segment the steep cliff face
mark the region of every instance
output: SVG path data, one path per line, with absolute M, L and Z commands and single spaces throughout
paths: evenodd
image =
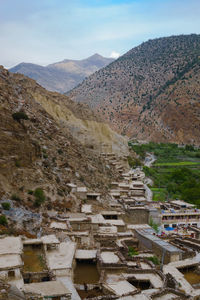
M 106 152 L 113 152 L 119 156 L 128 155 L 127 138 L 120 135 L 115 132 L 110 128 L 108 124 L 104 123 L 89 110 L 85 105 L 75 104 L 66 97 L 59 95 L 54 94 L 54 97 L 49 97 L 50 94 L 43 94 L 39 91 L 31 91 L 31 94 L 35 100 L 43 106 L 43 107 L 63 128 L 66 127 L 70 130 L 71 134 L 83 145 L 88 148 L 94 149 L 97 153 Z
M 87 186 L 90 188 L 105 191 L 111 181 L 118 176 L 117 172 L 111 167 L 105 168 L 106 162 L 99 155 L 98 145 L 104 143 L 108 144 L 105 150 L 110 151 L 110 148 L 120 154 L 128 152 L 126 141 L 123 137 L 118 136 L 105 125 L 97 120 L 94 115 L 86 106 L 73 103 L 68 97 L 55 93 L 48 92 L 32 80 L 19 74 L 13 74 L 0 67 L 0 138 L 1 142 L 0 147 L 0 196 L 7 194 L 18 193 L 24 195 L 24 191 L 33 190 L 37 187 L 43 187 L 51 200 L 68 201 L 68 192 L 66 186 L 67 183 L 72 182 Z M 28 118 L 28 120 L 15 120 L 12 114 L 22 110 Z M 28 205 L 28 195 L 23 203 Z
M 131 50 L 103 69 L 90 76 L 81 84 L 68 94 L 74 100 L 81 103 L 86 103 L 118 132 L 139 139 L 159 141 L 168 141 L 180 143 L 191 143 L 200 144 L 199 126 L 200 122 L 199 116 L 200 80 L 200 35 L 183 35 L 157 39 L 146 42 Z

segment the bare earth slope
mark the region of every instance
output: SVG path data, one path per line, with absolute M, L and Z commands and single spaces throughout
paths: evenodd
M 73 88 L 77 85 L 86 77 L 90 75 L 101 68 L 104 67 L 114 60 L 111 58 L 106 58 L 101 56 L 97 54 L 95 54 L 90 57 L 86 59 L 80 60 L 67 60 L 67 59 L 57 63 L 51 64 L 45 67 L 39 65 L 28 63 L 21 63 L 14 67 L 10 69 L 11 72 L 23 74 L 35 80 L 40 84 L 47 89 L 51 91 L 55 91 L 63 93 Z
M 99 146 L 105 143 L 104 150 L 109 151 L 113 144 L 113 150 L 120 155 L 126 154 L 128 150 L 126 141 L 124 138 L 117 135 L 95 117 L 86 106 L 74 103 L 67 97 L 56 93 L 49 92 L 40 86 L 33 80 L 19 74 L 14 74 L 10 73 L 2 67 L 0 67 L 0 179 L 0 197 L 4 194 L 21 193 L 28 190 L 33 190 L 38 186 L 43 188 L 52 200 L 58 200 L 63 201 L 67 199 L 67 195 L 66 184 L 70 182 L 79 183 L 79 185 L 85 185 L 91 188 L 103 191 L 117 174 L 112 168 L 105 168 L 105 161 L 100 158 L 99 154 L 101 150 Z M 12 114 L 22 109 L 30 119 L 19 122 L 13 119 Z
M 100 70 L 86 79 L 77 87 L 69 93 L 70 97 L 77 102 L 86 103 L 116 130 L 119 132 L 135 138 L 158 141 L 168 141 L 182 143 L 193 143 L 200 144 L 200 137 L 199 133 L 200 125 L 200 108 L 199 104 L 200 96 L 200 35 L 187 35 L 175 36 L 150 40 L 131 50 L 106 67 Z

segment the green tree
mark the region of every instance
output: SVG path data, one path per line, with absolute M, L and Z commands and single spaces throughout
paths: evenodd
M 12 115 L 13 119 L 20 123 L 21 120 L 28 120 L 28 117 L 25 112 L 21 111 L 19 112 L 13 113 Z

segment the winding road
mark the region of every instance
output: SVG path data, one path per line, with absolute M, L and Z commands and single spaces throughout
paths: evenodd
M 149 178 L 145 178 L 144 184 L 145 188 L 145 194 L 147 201 L 151 202 L 152 200 L 153 194 L 151 190 L 148 186 L 149 185 L 153 185 L 153 181 Z M 156 158 L 154 154 L 148 153 L 147 152 L 147 156 L 145 158 L 144 162 L 144 166 L 151 167 L 152 165 L 156 160 Z

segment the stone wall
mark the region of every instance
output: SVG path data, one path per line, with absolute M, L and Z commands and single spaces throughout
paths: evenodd
M 127 211 L 127 213 L 129 216 L 129 220 L 131 224 L 148 224 L 149 222 L 149 211 L 148 209 L 140 208 L 142 209 L 138 208 L 136 209 L 132 209 Z

